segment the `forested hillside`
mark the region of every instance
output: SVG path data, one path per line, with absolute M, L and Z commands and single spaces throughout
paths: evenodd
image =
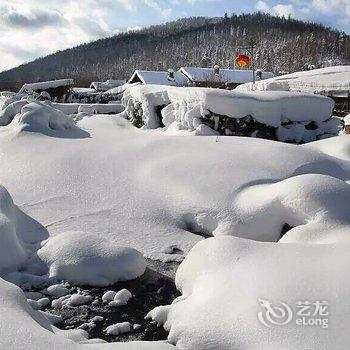
M 237 48 L 246 45 L 252 38 L 258 42 L 256 57 L 257 67 L 275 72 L 284 71 L 290 72 L 303 69 L 307 64 L 322 65 L 325 60 L 332 60 L 334 64 L 347 63 L 350 56 L 350 39 L 339 32 L 321 25 L 257 13 L 251 14 L 226 16 L 222 18 L 187 18 L 134 32 L 124 33 L 69 49 L 44 57 L 5 72 L 0 73 L 0 90 L 17 89 L 25 82 L 62 78 L 74 78 L 77 85 L 87 86 L 92 80 L 99 80 L 128 78 L 135 69 L 165 70 L 169 68 L 177 69 L 182 66 L 210 66 L 217 64 L 223 67 L 233 67 L 233 57 L 238 52 Z

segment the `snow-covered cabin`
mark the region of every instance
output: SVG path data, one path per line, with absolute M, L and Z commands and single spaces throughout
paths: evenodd
M 31 83 L 27 83 L 23 85 L 18 94 L 30 94 L 36 93 L 40 94 L 44 92 L 48 93 L 53 101 L 54 99 L 64 101 L 69 94 L 74 83 L 73 79 L 62 79 L 58 80 L 48 81 L 43 82 Z
M 93 90 L 103 92 L 111 89 L 122 85 L 126 83 L 126 81 L 124 80 L 108 80 L 105 82 L 92 82 L 90 86 L 90 89 L 95 89 Z
M 183 86 L 186 84 L 186 80 L 184 76 L 179 72 L 175 72 L 170 69 L 167 72 L 163 71 L 156 71 L 136 70 L 131 77 L 127 83 L 132 84 L 139 83 L 147 85 L 156 85 L 179 86 Z
M 238 87 L 239 90 L 246 91 L 259 91 L 263 90 L 272 91 L 295 91 L 313 93 L 319 94 L 333 98 L 336 104 L 335 110 L 339 112 L 338 114 L 341 115 L 348 113 L 350 110 L 350 65 L 345 66 L 336 66 L 297 72 L 276 77 L 253 84 L 244 84 Z
M 188 81 L 188 85 L 192 86 L 203 87 L 208 87 L 230 89 L 234 89 L 239 85 L 245 83 L 253 81 L 253 70 L 242 70 L 220 69 L 217 65 L 212 68 L 184 67 L 180 68 L 179 72 L 185 76 Z M 257 81 L 274 77 L 274 74 L 270 72 L 255 71 L 255 80 Z

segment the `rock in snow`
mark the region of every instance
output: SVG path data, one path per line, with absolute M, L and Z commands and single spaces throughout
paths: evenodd
M 39 257 L 48 264 L 50 277 L 56 277 L 75 284 L 99 286 L 107 286 L 119 281 L 126 281 L 140 276 L 144 273 L 146 266 L 145 260 L 141 254 L 135 249 L 118 246 L 106 238 L 104 239 L 98 236 L 81 232 L 66 232 L 49 238 L 38 252 Z
M 69 290 L 61 284 L 54 284 L 56 285 L 52 285 L 47 288 L 43 290 L 44 293 L 51 296 L 56 297 L 58 298 L 63 296 L 69 294 Z
M 121 322 L 123 323 L 118 323 L 107 327 L 105 330 L 106 334 L 111 335 L 117 335 L 130 332 L 132 328 L 131 324 L 128 322 Z
M 17 287 L 7 282 L 0 278 L 0 327 L 1 331 L 0 344 L 1 349 L 13 349 L 40 350 L 55 349 L 78 350 L 109 350 L 112 348 L 116 350 L 176 350 L 174 346 L 160 342 L 142 342 L 116 343 L 110 344 L 99 341 L 87 339 L 88 334 L 82 330 L 64 331 L 59 330 L 53 326 L 47 317 L 39 312 L 32 309 L 27 302 L 23 292 Z

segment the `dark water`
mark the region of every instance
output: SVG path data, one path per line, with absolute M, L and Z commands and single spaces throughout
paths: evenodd
M 84 286 L 79 287 L 82 292 L 93 296 L 101 300 L 103 294 L 108 290 L 118 291 L 124 288 L 128 289 L 133 296 L 125 306 L 111 307 L 106 304 L 100 303 L 96 307 L 90 304 L 73 307 L 66 307 L 57 310 L 49 307 L 43 310 L 58 315 L 62 316 L 62 321 L 55 326 L 61 329 L 72 329 L 77 328 L 83 324 L 89 322 L 94 316 L 101 316 L 105 319 L 100 322 L 96 322 L 96 327 L 90 330 L 86 329 L 89 333 L 89 338 L 100 338 L 109 342 L 120 341 L 147 340 L 165 340 L 167 337 L 167 332 L 161 327 L 159 327 L 148 320 L 143 319 L 147 313 L 156 306 L 170 304 L 180 293 L 175 289 L 174 278 L 175 273 L 178 263 L 163 263 L 149 260 L 147 269 L 144 275 L 134 280 L 125 282 L 119 282 L 111 286 L 100 288 Z M 141 325 L 140 329 L 116 336 L 106 335 L 103 331 L 107 326 L 121 322 L 128 322 Z M 78 287 L 70 287 L 70 293 L 75 293 Z

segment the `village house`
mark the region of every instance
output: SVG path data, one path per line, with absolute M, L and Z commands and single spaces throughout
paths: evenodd
M 71 94 L 74 83 L 73 79 L 62 79 L 58 80 L 48 81 L 43 82 L 29 83 L 24 84 L 20 90 L 19 89 L 19 94 L 27 94 L 31 95 L 35 93 L 39 94 L 43 94 L 43 96 L 49 96 L 53 100 L 63 102 L 65 102 L 66 98 Z
M 145 84 L 179 86 L 186 86 L 207 87 L 225 89 L 234 89 L 239 85 L 244 83 L 253 81 L 253 71 L 249 70 L 240 70 L 220 69 L 217 65 L 212 68 L 182 67 L 179 71 L 175 72 L 170 68 L 167 72 L 163 71 L 156 71 L 136 70 L 128 82 L 130 84 L 134 84 L 138 83 Z M 271 78 L 275 75 L 269 72 L 263 72 L 259 70 L 255 72 L 255 79 L 258 81 L 265 79 Z
M 253 81 L 253 70 L 242 70 L 220 69 L 219 66 L 215 66 L 212 68 L 184 67 L 180 68 L 179 72 L 183 74 L 188 81 L 188 86 L 207 87 L 225 89 L 235 89 L 238 85 L 249 82 Z M 255 76 L 255 80 L 258 81 L 274 77 L 273 73 L 269 72 L 262 72 L 260 69 L 254 72 Z
M 131 77 L 128 82 L 130 84 L 140 83 L 142 84 L 157 85 L 180 86 L 185 86 L 187 82 L 184 76 L 179 72 L 174 72 L 171 68 L 167 72 L 163 71 L 156 71 L 136 70 Z
M 125 84 L 127 82 L 124 80 L 111 80 L 111 79 L 104 82 L 92 82 L 89 88 L 92 89 L 93 89 L 97 92 L 104 92 L 116 87 L 118 87 Z

